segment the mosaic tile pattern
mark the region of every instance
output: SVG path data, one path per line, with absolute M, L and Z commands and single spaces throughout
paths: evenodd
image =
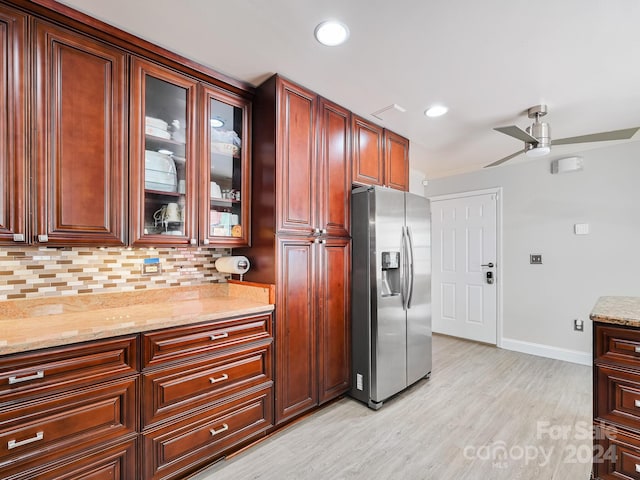
M 179 286 L 199 285 L 224 281 L 230 275 L 218 273 L 215 267 L 215 260 L 221 256 L 230 255 L 229 249 L 176 248 L 107 248 L 73 247 L 64 248 L 24 247 L 23 248 L 0 248 L 0 300 L 82 294 L 132 291 L 151 288 L 163 288 Z M 142 275 L 143 259 L 159 257 L 163 273 L 157 275 Z

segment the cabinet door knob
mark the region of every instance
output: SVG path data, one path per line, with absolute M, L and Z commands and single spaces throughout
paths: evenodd
M 197 245 L 197 239 L 193 238 L 190 239 L 190 244 L 193 245 Z
M 37 236 L 38 242 L 43 243 L 47 243 L 48 241 L 48 235 L 46 234 L 40 234 Z
M 206 238 L 204 239 L 203 240 L 203 245 L 208 245 L 210 244 L 210 240 Z
M 321 233 L 321 229 L 317 227 L 313 229 L 313 233 L 316 235 L 317 235 Z
M 17 233 L 13 234 L 13 241 L 16 242 L 24 242 L 25 240 L 25 235 L 21 233 Z
M 327 234 L 327 229 L 325 228 L 324 227 L 321 231 L 322 234 Z
M 228 424 L 223 424 L 222 427 L 217 430 L 213 429 L 210 430 L 211 436 L 214 436 L 225 431 L 229 429 Z
M 322 244 L 326 244 L 327 242 L 327 240 L 326 239 L 322 239 L 320 243 Z

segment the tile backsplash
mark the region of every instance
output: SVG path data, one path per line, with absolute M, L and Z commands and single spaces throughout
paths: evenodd
M 215 260 L 221 256 L 230 255 L 230 249 L 172 248 L 168 247 L 151 249 L 146 248 L 84 247 L 50 248 L 40 247 L 0 248 L 0 300 L 97 293 L 120 292 L 152 288 L 162 288 L 222 282 L 230 275 L 218 273 L 215 267 Z M 162 271 L 159 275 L 142 275 L 143 260 L 149 258 L 159 258 Z

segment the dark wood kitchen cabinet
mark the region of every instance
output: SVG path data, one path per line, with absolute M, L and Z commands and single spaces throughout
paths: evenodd
M 5 478 L 17 479 L 50 478 L 109 478 L 116 479 L 135 478 L 137 468 L 138 376 L 137 336 L 123 337 L 0 357 L 0 470 Z
M 172 328 L 142 334 L 142 393 L 141 426 L 142 438 L 141 479 L 178 479 L 193 473 L 233 449 L 238 448 L 263 435 L 273 424 L 272 317 L 269 313 L 181 327 Z
M 384 149 L 383 128 L 353 114 L 352 132 L 353 134 L 353 182 L 357 184 L 384 186 Z
M 126 101 L 127 91 L 127 54 L 110 45 L 37 18 L 35 22 L 36 47 L 35 52 L 36 155 L 35 168 L 36 197 L 35 212 L 35 241 L 55 245 L 95 244 L 100 245 L 125 245 L 127 165 Z
M 27 63 L 27 15 L 0 4 L 0 76 L 3 80 L 0 84 L 0 244 L 19 244 L 26 241 L 29 234 L 27 227 L 27 167 L 26 156 L 27 114 L 26 93 Z
M 131 125 L 130 184 L 131 193 L 130 206 L 130 243 L 135 245 L 181 244 L 185 245 L 197 244 L 196 216 L 197 182 L 196 123 L 197 93 L 198 82 L 194 79 L 146 60 L 133 57 L 132 62 L 130 106 Z
M 5 80 L 0 85 L 0 228 L 0 245 L 39 244 L 56 246 L 185 245 L 243 246 L 250 244 L 250 129 L 253 88 L 51 0 L 0 0 L 0 72 Z
M 131 102 L 132 127 L 131 132 L 131 243 L 135 245 L 149 245 L 168 244 L 242 246 L 250 243 L 250 137 L 251 104 L 247 99 L 147 61 L 135 58 L 132 63 Z
M 409 140 L 395 133 L 385 129 L 384 132 L 384 138 L 385 146 L 384 150 L 385 176 L 385 185 L 392 188 L 404 191 L 409 191 Z
M 409 140 L 393 132 L 372 123 L 360 117 L 354 115 L 352 124 L 353 140 L 353 180 L 354 184 L 385 186 L 404 191 L 409 191 Z
M 279 76 L 274 76 L 258 88 L 254 104 L 254 121 L 253 190 L 254 200 L 252 248 L 238 250 L 252 261 L 252 270 L 245 275 L 247 280 L 276 285 L 275 383 L 276 387 L 276 423 L 283 423 L 322 403 L 343 393 L 349 388 L 349 347 L 350 311 L 345 307 L 349 301 L 350 261 L 351 114 L 343 108 Z
M 594 479 L 605 480 L 639 478 L 640 466 L 640 328 L 594 322 L 594 333 L 593 352 L 594 358 L 593 381 L 593 392 L 594 448 L 593 471 Z

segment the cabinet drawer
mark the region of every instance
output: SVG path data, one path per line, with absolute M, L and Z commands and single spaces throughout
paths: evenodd
M 610 430 L 596 425 L 595 430 L 593 469 L 596 478 L 603 480 L 640 479 L 640 437 L 636 437 L 613 429 Z
M 595 418 L 640 432 L 640 374 L 616 369 L 608 366 L 598 365 L 596 371 L 598 389 L 597 393 Z
M 595 361 L 621 364 L 633 367 L 640 368 L 640 330 L 606 326 L 596 324 L 595 341 Z
M 24 398 L 78 386 L 138 372 L 137 347 L 137 336 L 128 336 L 119 338 L 26 353 L 0 357 L 0 402 Z
M 31 480 L 35 478 L 41 480 L 127 480 L 136 478 L 137 467 L 136 462 L 137 440 L 134 438 L 116 445 L 91 449 L 83 453 L 54 464 L 48 464 L 43 467 L 21 472 L 7 480 Z
M 136 431 L 137 376 L 126 378 L 76 390 L 63 395 L 51 396 L 35 401 L 19 403 L 0 409 L 0 471 L 12 468 L 19 469 L 29 462 L 45 463 L 104 441 L 111 440 Z
M 170 368 L 143 374 L 142 398 L 144 403 L 142 415 L 144 427 L 154 423 L 199 407 L 206 404 L 221 400 L 227 396 L 240 394 L 244 390 L 271 380 L 271 351 L 270 342 L 232 354 L 213 358 L 209 357 L 187 365 L 183 364 Z
M 230 448 L 262 433 L 272 425 L 273 400 L 270 386 L 209 410 L 155 430 L 144 435 L 143 446 L 143 479 L 171 478 L 181 478 L 206 464 Z
M 165 362 L 188 358 L 229 348 L 271 337 L 271 314 L 256 316 L 239 318 L 230 320 L 223 320 L 200 325 L 169 329 L 143 335 L 143 367 L 150 367 Z

